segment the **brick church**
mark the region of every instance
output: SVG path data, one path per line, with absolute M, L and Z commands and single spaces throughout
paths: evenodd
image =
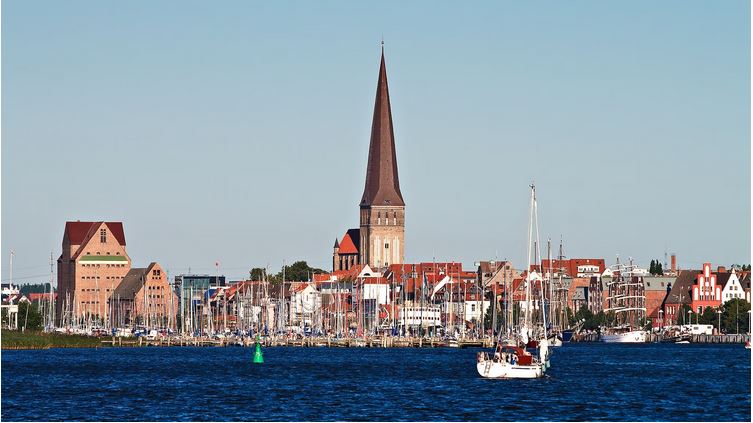
M 383 47 L 379 72 L 371 134 L 365 186 L 360 205 L 360 227 L 356 229 L 348 229 L 340 241 L 336 239 L 333 252 L 333 271 L 347 270 L 358 264 L 366 264 L 375 269 L 404 262 L 404 239 L 405 205 L 400 189 L 397 163 L 384 53 Z

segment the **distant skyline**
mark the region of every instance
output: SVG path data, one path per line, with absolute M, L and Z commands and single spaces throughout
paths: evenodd
M 244 278 L 252 266 L 278 271 L 283 261 L 305 260 L 312 266 L 331 269 L 332 243 L 349 227 L 358 227 L 358 204 L 363 190 L 382 36 L 384 40 L 401 189 L 406 203 L 405 262 L 454 260 L 470 266 L 477 260 L 508 259 L 524 267 L 529 183 L 536 180 L 542 243 L 550 236 L 555 249 L 562 236 L 568 257 L 634 258 L 643 266 L 674 252 L 682 268 L 751 263 L 750 3 L 746 1 L 524 2 L 490 2 L 467 5 L 426 2 L 365 4 L 330 2 L 69 2 L 15 0 L 2 4 L 2 281 L 7 281 L 9 251 L 15 249 L 14 280 L 21 283 L 47 281 L 49 253 L 58 258 L 66 220 L 123 221 L 128 252 L 137 268 L 157 260 L 172 276 L 189 271 L 214 274 L 216 261 L 230 279 Z

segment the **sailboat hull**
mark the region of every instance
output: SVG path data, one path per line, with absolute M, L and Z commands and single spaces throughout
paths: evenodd
M 554 336 L 550 338 L 549 339 L 549 346 L 556 347 L 560 347 L 561 345 L 562 347 L 563 341 L 559 336 Z
M 531 379 L 543 377 L 544 372 L 543 368 L 540 364 L 524 365 L 516 365 L 504 362 L 495 362 L 491 360 L 485 360 L 477 362 L 477 370 L 480 376 L 485 378 L 500 379 Z
M 622 333 L 610 334 L 601 334 L 600 338 L 602 342 L 609 343 L 645 343 L 646 341 L 647 335 L 645 331 L 639 331 L 631 331 Z

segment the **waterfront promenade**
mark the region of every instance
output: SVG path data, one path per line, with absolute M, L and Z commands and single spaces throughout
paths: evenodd
M 458 340 L 452 342 L 436 338 L 402 337 L 366 337 L 354 338 L 312 337 L 297 338 L 279 337 L 277 338 L 263 338 L 259 341 L 265 347 L 319 347 L 342 348 L 493 348 L 494 342 L 491 338 Z M 77 344 L 66 347 L 228 347 L 253 347 L 256 341 L 250 337 L 237 338 L 233 337 L 218 338 L 212 337 L 163 337 L 152 339 L 145 337 L 103 337 L 97 338 L 89 337 L 90 342 L 81 343 L 77 335 Z M 724 335 L 692 335 L 690 342 L 694 344 L 743 344 L 751 339 L 749 334 L 726 334 Z M 581 334 L 573 338 L 572 343 L 599 343 L 598 334 Z M 62 347 L 63 345 L 6 346 L 4 342 L 3 349 L 44 349 Z M 661 342 L 661 338 L 655 334 L 648 334 L 646 343 Z M 60 336 L 56 338 L 64 340 L 66 336 Z

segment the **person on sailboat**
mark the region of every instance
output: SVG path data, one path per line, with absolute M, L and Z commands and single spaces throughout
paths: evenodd
M 494 361 L 501 361 L 501 355 L 503 347 L 502 346 L 501 342 L 498 342 L 497 345 L 494 356 Z

